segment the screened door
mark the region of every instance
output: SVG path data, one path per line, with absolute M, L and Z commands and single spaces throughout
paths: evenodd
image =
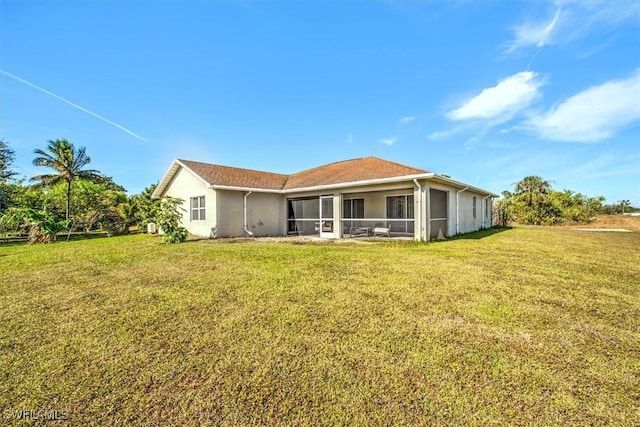
M 430 239 L 437 239 L 446 237 L 448 233 L 448 211 L 447 207 L 448 201 L 448 192 L 432 189 L 430 189 L 430 222 L 431 228 Z
M 334 237 L 333 205 L 334 196 L 321 196 L 320 199 L 321 208 L 320 211 L 320 237 Z

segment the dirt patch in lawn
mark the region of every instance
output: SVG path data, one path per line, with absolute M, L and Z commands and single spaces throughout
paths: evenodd
M 592 222 L 585 224 L 578 224 L 566 226 L 566 227 L 576 229 L 623 229 L 635 232 L 640 232 L 640 217 L 636 216 L 618 215 L 599 215 Z

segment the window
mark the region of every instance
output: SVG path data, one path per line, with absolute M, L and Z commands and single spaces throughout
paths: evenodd
M 364 219 L 364 199 L 343 199 L 343 218 L 350 219 Z
M 205 221 L 205 211 L 206 213 L 205 205 L 205 196 L 200 196 L 198 197 L 193 197 L 190 199 L 191 213 L 191 221 Z
M 476 219 L 476 196 L 473 196 L 473 218 Z

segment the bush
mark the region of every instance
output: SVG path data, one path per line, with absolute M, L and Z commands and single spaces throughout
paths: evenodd
M 102 217 L 99 222 L 100 227 L 110 235 L 115 235 L 124 234 L 128 233 L 128 225 L 126 219 L 120 214 L 116 208 L 108 208 L 102 215 Z
M 178 209 L 185 210 L 180 207 L 183 201 L 182 199 L 165 196 L 161 201 L 159 210 L 156 215 L 156 220 L 160 229 L 164 234 L 162 238 L 162 243 L 181 243 L 185 241 L 188 235 L 188 231 L 183 227 L 180 226 L 181 218 L 182 217 Z
M 181 243 L 187 240 L 188 235 L 188 231 L 183 227 L 178 227 L 171 233 L 165 233 L 161 239 L 163 243 Z

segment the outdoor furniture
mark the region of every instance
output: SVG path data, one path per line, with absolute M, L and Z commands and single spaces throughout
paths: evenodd
M 349 233 L 350 237 L 356 237 L 363 236 L 368 237 L 370 233 L 371 228 L 369 227 L 363 227 L 359 226 L 361 227 L 351 227 Z
M 374 237 L 378 236 L 379 235 L 383 235 L 390 238 L 390 227 L 374 227 L 373 232 Z

